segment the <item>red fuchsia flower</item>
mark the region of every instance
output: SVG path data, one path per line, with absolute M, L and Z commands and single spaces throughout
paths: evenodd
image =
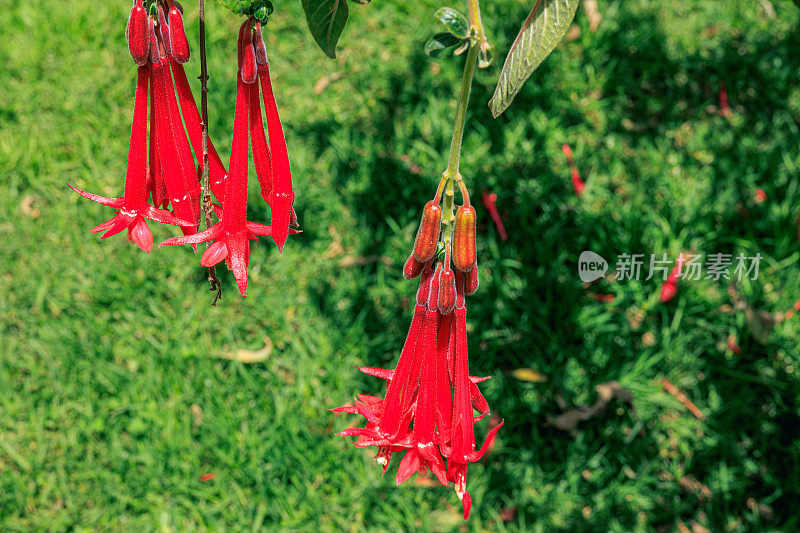
M 662 285 L 660 293 L 660 302 L 663 303 L 670 301 L 675 295 L 677 291 L 677 283 L 682 274 L 682 270 L 686 260 L 685 254 L 682 251 L 679 255 L 675 265 L 668 276 L 666 281 Z
M 151 82 L 154 106 L 152 119 L 158 153 L 154 163 L 160 164 L 160 168 L 156 167 L 151 169 L 154 201 L 161 199 L 156 191 L 160 189 L 166 190 L 168 200 L 177 216 L 184 220 L 194 221 L 191 225 L 181 227 L 184 234 L 189 235 L 196 233 L 199 221 L 200 201 L 201 190 L 193 156 L 183 125 L 170 72 L 170 64 L 163 41 L 155 30 L 151 32 Z
M 504 226 L 496 205 L 497 199 L 497 194 L 495 193 L 483 192 L 482 197 L 482 203 L 489 213 L 501 238 L 502 241 L 508 241 L 508 235 Z
M 115 198 L 106 198 L 80 190 L 68 184 L 71 189 L 83 196 L 98 203 L 118 209 L 117 214 L 108 221 L 93 228 L 90 232 L 105 232 L 101 238 L 108 238 L 128 228 L 128 238 L 146 252 L 150 253 L 153 243 L 153 235 L 144 219 L 148 219 L 168 224 L 183 225 L 190 224 L 185 220 L 181 220 L 165 210 L 154 207 L 148 204 L 147 174 L 147 127 L 148 83 L 151 67 L 147 65 L 138 67 L 137 84 L 134 108 L 134 115 L 130 141 L 124 196 Z M 132 23 L 133 28 L 139 27 Z
M 355 447 L 377 447 L 376 459 L 385 473 L 393 453 L 403 454 L 395 477 L 398 486 L 417 472 L 430 471 L 443 485 L 454 483 L 457 495 L 462 500 L 465 520 L 470 512 L 472 501 L 466 486 L 467 465 L 479 460 L 492 444 L 503 422 L 493 428 L 479 450 L 475 450 L 474 423 L 489 414 L 489 406 L 476 384 L 487 378 L 469 377 L 466 325 L 465 280 L 477 267 L 474 244 L 475 218 L 467 197 L 456 216 L 447 221 L 443 233 L 444 257 L 435 253 L 439 241 L 442 212 L 438 197 L 426 205 L 412 254 L 404 266 L 403 275 L 408 279 L 420 276 L 414 313 L 408 334 L 395 370 L 361 367 L 361 372 L 388 380 L 384 398 L 359 394 L 355 404 L 337 408 L 332 411 L 361 415 L 367 420 L 366 427 L 346 429 L 338 434 L 358 436 Z M 451 267 L 451 256 L 457 257 L 455 271 Z
M 272 88 L 268 60 L 260 23 L 256 22 L 251 42 L 247 42 L 247 53 L 253 52 L 256 60 L 258 78 L 260 82 L 264 103 L 271 154 L 271 181 L 259 174 L 259 179 L 262 186 L 262 195 L 270 206 L 272 215 L 273 239 L 281 252 L 287 239 L 290 224 L 297 225 L 297 218 L 292 206 L 295 196 L 293 190 L 290 166 L 285 138 Z M 268 185 L 268 181 L 272 182 L 267 192 L 264 187 Z
M 213 266 L 224 260 L 233 273 L 241 293 L 244 297 L 247 285 L 247 270 L 250 260 L 250 240 L 257 240 L 257 236 L 268 236 L 272 234 L 271 226 L 247 221 L 248 139 L 248 124 L 252 115 L 250 108 L 252 85 L 247 83 L 242 74 L 243 46 L 239 46 L 239 69 L 237 79 L 237 92 L 233 139 L 231 151 L 230 171 L 225 181 L 223 207 L 216 206 L 215 211 L 220 219 L 219 223 L 204 231 L 194 235 L 169 239 L 160 245 L 172 245 L 195 244 L 214 241 L 201 257 L 201 265 L 207 267 Z M 250 22 L 246 20 L 240 32 L 240 44 L 244 42 L 243 36 L 249 36 Z
M 584 190 L 586 185 L 584 181 L 581 178 L 578 170 L 574 163 L 574 161 L 570 146 L 567 144 L 562 144 L 562 150 L 570 167 L 571 177 L 571 181 L 576 195 L 580 196 Z

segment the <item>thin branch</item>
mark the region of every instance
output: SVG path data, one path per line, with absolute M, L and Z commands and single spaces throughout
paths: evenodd
M 202 150 L 203 172 L 203 202 L 202 206 L 206 228 L 210 228 L 213 222 L 211 214 L 213 210 L 210 191 L 208 137 L 208 108 L 207 97 L 208 89 L 207 85 L 208 79 L 205 34 L 205 17 L 204 0 L 199 0 L 199 30 L 201 73 L 199 77 L 201 84 L 201 106 L 202 128 Z M 216 275 L 216 270 L 213 266 L 209 268 L 207 278 L 210 284 L 210 290 L 217 292 L 212 305 L 213 307 L 221 297 L 221 285 Z

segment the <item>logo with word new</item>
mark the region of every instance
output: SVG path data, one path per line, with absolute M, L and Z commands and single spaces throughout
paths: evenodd
M 578 266 L 578 270 L 579 276 L 582 281 L 587 283 L 592 282 L 604 276 L 608 270 L 608 262 L 601 256 L 591 251 L 584 251 L 579 255 Z

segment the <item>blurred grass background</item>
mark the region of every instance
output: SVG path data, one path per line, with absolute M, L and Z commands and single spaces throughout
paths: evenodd
M 595 33 L 581 8 L 571 35 L 535 74 L 505 116 L 493 121 L 486 106 L 503 58 L 531 2 L 485 2 L 484 22 L 501 56 L 494 67 L 476 77 L 461 169 L 477 201 L 482 190 L 494 191 L 511 239 L 501 243 L 485 210 L 478 210 L 482 289 L 469 300 L 473 374 L 493 376 L 482 387 L 496 416 L 507 420 L 492 454 L 469 472 L 475 508 L 465 525 L 453 490 L 411 481 L 397 489 L 364 451 L 331 434 L 355 420 L 327 412 L 359 392 L 380 393 L 381 382 L 358 374 L 353 365 L 392 366 L 408 327 L 414 284 L 400 278 L 422 205 L 432 194 L 446 160 L 462 58 L 427 58 L 421 46 L 434 30 L 434 1 L 354 3 L 336 61 L 327 60 L 309 37 L 299 2 L 278 3 L 267 36 L 276 93 L 287 133 L 303 234 L 291 239 L 281 257 L 267 239 L 254 246 L 247 299 L 240 299 L 229 272 L 223 272 L 224 299 L 213 309 L 198 257 L 187 249 L 158 249 L 146 256 L 120 236 L 102 242 L 86 232 L 112 213 L 69 192 L 64 182 L 110 197 L 122 192 L 136 72 L 123 41 L 129 2 L 55 1 L 0 4 L 0 323 L 0 528 L 7 530 L 407 530 L 751 531 L 800 529 L 795 507 L 800 498 L 800 321 L 796 315 L 763 333 L 764 312 L 784 314 L 798 299 L 798 173 L 800 166 L 800 11 L 788 0 L 598 1 L 603 18 Z M 659 281 L 602 281 L 590 290 L 615 295 L 613 303 L 592 301 L 576 276 L 577 256 L 588 248 L 611 260 L 619 253 L 762 253 L 760 277 L 738 285 L 735 299 L 724 282 L 683 281 L 673 302 L 656 305 Z M 226 160 L 233 120 L 236 18 L 208 1 L 211 133 Z M 597 401 L 596 385 L 616 379 L 632 394 L 632 403 L 616 401 L 569 433 L 548 422 L 571 408 Z M 560 144 L 570 143 L 587 188 L 581 198 L 573 194 Z M 265 362 L 247 365 L 223 358 L 236 350 L 260 348 L 274 346 Z M 708 417 L 700 421 L 661 386 L 665 377 Z M 725 84 L 733 115 L 720 116 L 718 94 Z M 524 382 L 510 372 L 529 367 L 541 378 Z M 267 221 L 267 209 L 253 199 L 251 219 Z M 152 223 L 158 241 L 175 233 Z M 196 34 L 197 19 L 188 14 L 189 33 Z M 199 72 L 196 52 L 186 71 Z M 768 200 L 753 202 L 758 187 Z

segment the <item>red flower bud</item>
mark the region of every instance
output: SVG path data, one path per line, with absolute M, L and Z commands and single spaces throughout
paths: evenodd
M 170 36 L 170 28 L 167 22 L 163 7 L 159 4 L 157 7 L 158 15 L 158 30 L 164 45 L 167 55 L 172 55 Z
M 129 49 L 131 55 L 137 65 L 142 66 L 147 63 L 150 46 L 150 41 L 148 29 L 148 15 L 142 4 L 142 0 L 136 0 L 130 12 L 126 33 L 126 37 L 128 41 Z
M 457 269 L 466 272 L 475 265 L 477 256 L 476 243 L 476 214 L 475 209 L 471 206 L 462 206 L 456 211 L 453 239 L 453 263 Z
M 479 286 L 479 279 L 478 268 L 476 264 L 473 268 L 468 271 L 465 275 L 465 288 L 464 290 L 466 295 L 470 295 L 474 294 L 477 290 Z
M 417 234 L 414 245 L 413 253 L 417 260 L 424 263 L 430 261 L 436 253 L 440 228 L 442 213 L 441 207 L 432 200 L 427 203 L 424 208 L 420 225 Z
M 190 50 L 183 21 L 182 13 L 174 5 L 171 1 L 171 7 L 169 14 L 169 31 L 171 53 L 175 60 L 180 63 L 184 63 L 188 61 L 190 56 Z
M 253 38 L 254 45 L 257 64 L 260 65 L 264 65 L 268 64 L 268 58 L 265 43 L 264 41 L 260 22 L 256 22 Z
M 148 25 L 149 39 L 150 43 L 149 50 L 150 62 L 154 64 L 159 63 L 162 57 L 158 39 L 156 34 L 155 23 L 154 19 L 151 15 L 148 19 Z
M 438 295 L 438 306 L 439 312 L 443 315 L 448 315 L 453 311 L 456 305 L 456 285 L 454 272 L 447 265 L 440 273 L 438 279 L 439 288 Z
M 426 264 L 417 261 L 412 253 L 407 260 L 403 268 L 403 277 L 410 280 L 419 276 Z
M 255 49 L 251 40 L 247 39 L 243 44 L 243 58 L 241 68 L 241 75 L 244 82 L 248 84 L 251 84 L 255 82 L 257 78 L 257 70 Z

